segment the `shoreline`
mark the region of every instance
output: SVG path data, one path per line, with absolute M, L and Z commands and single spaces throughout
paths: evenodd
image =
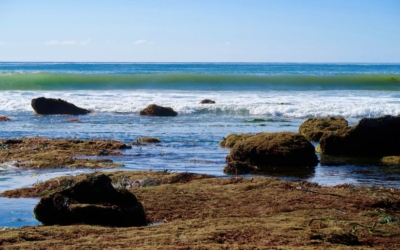
M 135 195 L 145 208 L 147 219 L 153 223 L 149 226 L 133 228 L 115 228 L 83 225 L 61 226 L 35 226 L 0 231 L 0 245 L 5 248 L 22 248 L 27 247 L 50 248 L 63 242 L 58 248 L 101 247 L 121 248 L 138 247 L 145 249 L 159 248 L 176 249 L 217 249 L 234 247 L 239 248 L 294 248 L 305 249 L 325 247 L 332 249 L 363 249 L 368 246 L 377 249 L 392 249 L 400 246 L 398 221 L 386 220 L 390 218 L 400 218 L 400 189 L 357 186 L 345 184 L 332 187 L 320 186 L 316 183 L 283 181 L 275 178 L 217 178 L 203 175 L 148 171 L 118 171 L 104 173 L 116 182 L 122 175 L 127 180 L 139 180 L 146 179 L 161 180 L 158 185 L 127 188 Z M 30 188 L 43 196 L 61 186 L 52 184 L 63 183 L 63 178 L 56 178 Z M 77 180 L 89 174 L 84 174 L 73 177 L 64 177 L 68 180 Z M 69 241 L 72 236 L 75 240 Z

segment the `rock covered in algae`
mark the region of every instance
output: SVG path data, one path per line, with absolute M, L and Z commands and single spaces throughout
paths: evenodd
M 320 139 L 325 133 L 339 130 L 348 127 L 348 121 L 341 117 L 326 117 L 324 118 L 310 118 L 300 125 L 299 129 L 299 133 L 304 136 L 309 140 L 314 141 L 319 141 Z
M 325 134 L 320 138 L 320 147 L 323 154 L 333 155 L 354 156 L 361 156 L 365 157 L 380 156 L 400 155 L 400 116 L 392 116 L 389 115 L 376 118 L 362 118 L 357 125 Z
M 159 138 L 149 137 L 142 137 L 140 138 L 139 138 L 135 140 L 134 140 L 133 144 L 136 145 L 143 145 L 150 144 L 161 143 L 161 140 L 157 139 Z
M 237 142 L 242 141 L 254 135 L 250 134 L 242 133 L 244 134 L 230 134 L 226 137 L 222 138 L 224 139 L 219 142 L 219 145 L 222 147 L 232 148 L 235 144 Z
M 154 116 L 177 116 L 178 113 L 175 111 L 170 107 L 165 107 L 159 106 L 155 104 L 151 104 L 139 112 L 139 115 Z
M 227 164 L 224 171 L 228 173 L 246 173 L 258 171 L 264 168 L 275 167 L 304 167 L 315 166 L 318 162 L 314 146 L 303 136 L 296 133 L 288 132 L 280 132 L 278 133 L 260 133 L 235 143 L 230 153 L 226 158 Z
M 143 226 L 147 225 L 145 213 L 142 205 L 133 194 L 124 189 L 117 190 L 112 186 L 110 178 L 103 174 L 90 175 L 85 179 L 76 183 L 62 191 L 54 193 L 41 199 L 34 209 L 35 218 L 45 225 L 57 225 L 86 224 L 123 227 L 136 226 Z
M 64 100 L 51 98 L 40 97 L 31 100 L 31 105 L 34 110 L 37 114 L 48 115 L 54 115 L 58 114 L 63 115 L 79 115 L 86 114 L 90 113 L 90 111 L 76 106 L 75 105 Z
M 400 156 L 386 156 L 382 158 L 381 157 L 381 162 L 384 164 L 389 165 L 393 165 L 400 166 Z

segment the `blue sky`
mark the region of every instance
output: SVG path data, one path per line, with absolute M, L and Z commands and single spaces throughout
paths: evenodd
M 225 0 L 108 0 L 58 0 L 0 0 L 0 61 L 45 61 L 110 62 L 368 62 L 372 63 L 387 62 L 400 63 L 400 1 L 396 0 Z

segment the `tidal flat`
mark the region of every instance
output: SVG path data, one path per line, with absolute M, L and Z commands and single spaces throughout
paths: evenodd
M 398 220 L 400 213 L 400 190 L 392 188 L 357 186 L 346 184 L 328 187 L 305 181 L 284 181 L 274 178 L 243 178 L 239 176 L 228 178 L 219 178 L 206 175 L 186 173 L 172 173 L 165 171 L 118 171 L 104 173 L 111 178 L 114 186 L 127 189 L 134 194 L 143 205 L 149 222 L 149 226 L 124 228 L 81 225 L 59 226 L 37 226 L 0 230 L 0 246 L 5 249 L 106 249 L 140 248 L 145 249 L 309 249 L 327 248 L 332 249 L 394 249 L 400 247 L 400 229 Z M 41 197 L 57 191 L 83 178 L 88 174 L 55 178 L 31 187 L 4 192 L 1 196 L 12 197 Z M 128 185 L 131 183 L 151 183 L 151 185 Z

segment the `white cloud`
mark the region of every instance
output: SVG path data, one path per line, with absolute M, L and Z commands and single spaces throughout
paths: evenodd
M 0 42 L 0 46 L 3 45 L 7 44 L 4 42 Z
M 91 40 L 89 37 L 88 39 L 80 41 L 70 40 L 61 41 L 57 40 L 50 40 L 45 42 L 44 44 L 47 45 L 87 45 L 90 41 Z
M 225 45 L 230 45 L 231 43 L 230 42 L 226 42 Z
M 138 40 L 134 42 L 134 45 L 139 45 L 140 44 L 147 43 L 147 40 L 141 39 L 143 40 Z

